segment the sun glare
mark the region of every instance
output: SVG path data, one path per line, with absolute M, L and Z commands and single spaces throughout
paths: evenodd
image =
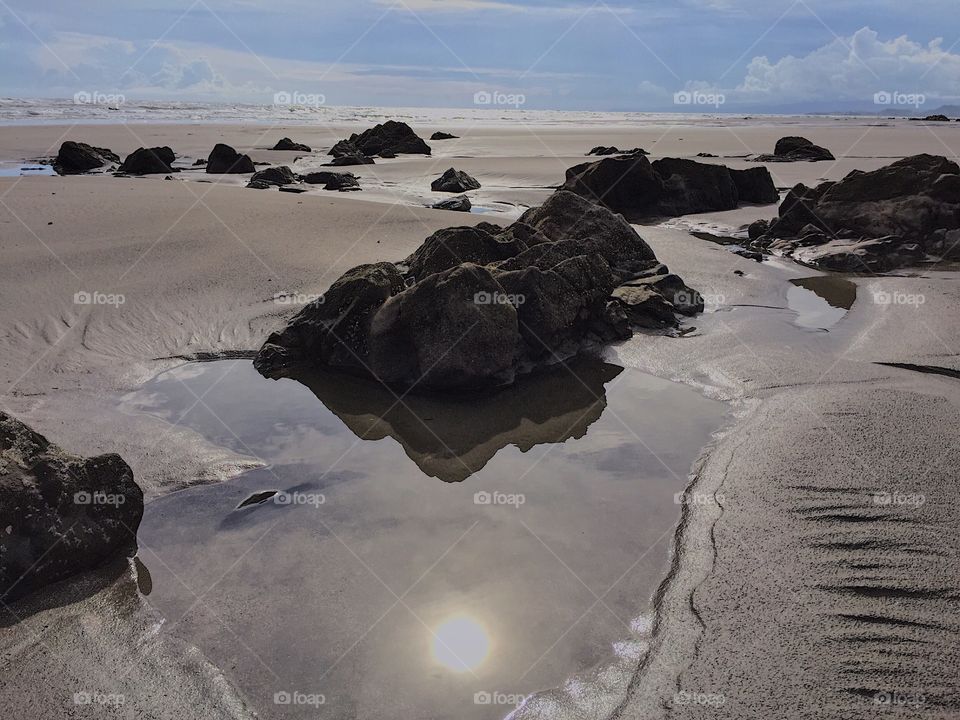
M 474 619 L 468 616 L 456 616 L 445 621 L 436 628 L 433 634 L 432 654 L 435 660 L 445 667 L 455 672 L 464 672 L 472 670 L 480 666 L 488 656 L 490 648 L 490 640 L 484 627 Z

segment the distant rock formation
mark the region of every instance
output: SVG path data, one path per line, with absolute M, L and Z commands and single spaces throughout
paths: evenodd
M 120 163 L 120 157 L 107 148 L 99 148 L 83 143 L 72 141 L 65 141 L 61 146 L 57 155 L 52 164 L 55 171 L 60 175 L 78 174 L 91 171 L 111 164 Z
M 135 482 L 130 467 L 116 454 L 85 458 L 70 455 L 10 415 L 0 412 L 0 600 L 7 603 L 42 587 L 102 564 L 135 549 L 137 529 L 143 514 L 143 493 Z
M 212 174 L 245 174 L 255 172 L 255 167 L 248 155 L 242 155 L 229 145 L 217 143 L 211 152 L 206 163 L 206 172 Z
M 272 149 L 278 151 L 294 151 L 311 152 L 311 148 L 304 144 L 294 142 L 289 138 L 285 137 L 280 139 Z
M 465 172 L 451 168 L 444 172 L 442 176 L 431 183 L 431 190 L 435 192 L 463 193 L 472 190 L 478 189 L 482 186 L 477 180 Z
M 369 156 L 383 155 L 395 156 L 401 154 L 431 154 L 431 148 L 405 123 L 391 120 L 360 133 L 351 135 L 349 139 L 338 142 L 329 152 L 335 157 L 364 155 Z
M 432 134 L 430 139 L 433 141 L 438 141 L 452 139 L 458 139 L 458 136 L 445 132 L 439 131 Z
M 916 263 L 928 256 L 960 259 L 960 166 L 944 157 L 924 154 L 906 158 L 871 172 L 855 170 L 838 182 L 825 182 L 812 189 L 799 183 L 788 193 L 779 208 L 779 216 L 768 223 L 756 223 L 750 227 L 751 247 L 791 257 L 803 263 L 826 269 L 853 272 L 881 272 Z
M 641 148 L 635 148 L 631 150 L 622 151 L 614 146 L 596 146 L 587 153 L 588 156 L 633 155 L 649 155 L 649 153 Z
M 803 137 L 783 137 L 776 144 L 774 154 L 759 155 L 752 159 L 756 162 L 789 162 L 806 161 L 811 162 L 836 160 L 829 150 L 815 144 Z
M 587 348 L 632 336 L 631 326 L 666 328 L 677 326 L 676 313 L 691 313 L 703 308 L 697 293 L 672 276 L 624 218 L 576 194 L 560 190 L 506 229 L 489 223 L 439 230 L 404 261 L 357 266 L 335 282 L 321 299 L 304 307 L 284 328 L 268 337 L 254 364 L 267 377 L 281 377 L 311 366 L 371 376 L 383 383 L 409 389 L 452 392 L 488 390 L 512 383 L 516 375 L 555 364 Z

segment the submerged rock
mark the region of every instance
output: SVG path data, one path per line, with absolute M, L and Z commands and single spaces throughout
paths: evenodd
M 102 564 L 136 548 L 136 531 L 143 513 L 143 496 L 128 465 L 116 454 L 86 458 L 70 455 L 13 417 L 0 411 L 0 600 L 7 603 L 41 587 Z
M 751 239 L 751 247 L 787 255 L 814 266 L 835 269 L 882 271 L 918 262 L 926 255 L 942 256 L 950 250 L 945 240 L 949 233 L 960 231 L 960 165 L 941 156 L 919 155 L 905 158 L 872 172 L 853 171 L 838 182 L 825 182 L 813 189 L 799 184 L 789 192 L 780 206 L 779 213 L 762 234 Z M 820 250 L 800 250 L 820 245 Z
M 405 123 L 391 120 L 367 130 L 359 134 L 354 134 L 347 140 L 339 142 L 331 149 L 330 154 L 335 157 L 360 154 L 368 156 L 381 155 L 384 151 L 394 154 L 431 154 L 431 148 Z
M 475 178 L 462 171 L 451 168 L 444 172 L 442 176 L 431 183 L 431 190 L 437 192 L 462 193 L 471 190 L 479 189 L 481 185 Z
M 213 149 L 208 157 L 205 170 L 211 174 L 243 174 L 255 172 L 255 167 L 249 156 L 240 154 L 232 147 L 218 142 Z
M 99 148 L 83 143 L 72 141 L 65 141 L 61 146 L 57 155 L 52 164 L 56 172 L 61 175 L 78 174 L 86 172 L 108 165 L 121 162 L 119 156 L 106 148 Z
M 486 390 L 513 382 L 514 376 L 566 360 L 586 348 L 630 337 L 629 303 L 615 297 L 614 290 L 626 282 L 667 275 L 650 248 L 624 218 L 571 192 L 558 191 L 540 207 L 529 210 L 507 229 L 489 223 L 439 230 L 401 264 L 381 263 L 356 267 L 334 283 L 322 299 L 304 307 L 282 331 L 271 334 L 255 360 L 255 367 L 268 378 L 289 375 L 307 367 L 328 367 L 371 376 L 385 384 L 424 391 L 463 391 Z M 648 279 L 645 287 L 669 305 L 665 312 L 691 312 L 666 278 L 661 285 Z
M 731 170 L 723 165 L 700 163 L 690 159 L 664 158 L 651 163 L 645 156 L 632 156 L 608 158 L 570 168 L 563 188 L 603 205 L 632 219 L 660 216 L 674 216 L 703 212 L 734 209 L 742 202 L 775 203 L 779 197 L 772 179 L 765 167 L 742 171 Z
M 119 167 L 119 172 L 135 175 L 156 174 L 167 174 L 180 171 L 171 167 L 175 159 L 175 155 L 172 149 L 168 147 L 141 148 L 136 150 L 127 157 Z
M 272 149 L 278 151 L 292 151 L 311 152 L 311 148 L 304 144 L 294 142 L 289 138 L 285 137 L 280 139 Z

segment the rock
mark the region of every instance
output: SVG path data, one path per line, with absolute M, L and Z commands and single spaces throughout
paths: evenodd
M 697 157 L 708 158 L 715 158 L 718 156 L 717 155 L 707 152 L 701 152 L 697 154 Z
M 512 257 L 527 249 L 526 245 L 517 241 L 500 241 L 498 237 L 480 228 L 468 227 L 447 228 L 439 230 L 425 240 L 423 244 L 403 262 L 409 267 L 410 276 L 418 280 L 443 271 L 462 263 L 470 263 L 485 265 Z
M 83 143 L 72 141 L 66 141 L 62 144 L 56 157 L 52 163 L 55 171 L 60 175 L 79 174 L 111 164 L 120 162 L 120 158 L 109 149 L 96 147 Z
M 378 156 L 384 159 L 394 159 L 398 156 L 394 151 L 390 150 L 382 150 Z
M 156 147 L 154 148 L 139 148 L 128 156 L 120 166 L 119 171 L 133 175 L 158 174 L 167 174 L 180 171 L 170 167 L 175 158 L 173 151 L 168 147 Z
M 458 136 L 445 132 L 439 131 L 432 134 L 430 139 L 433 141 L 437 141 L 453 139 L 458 139 Z
M 194 161 L 193 166 L 203 166 L 207 164 L 207 160 L 202 158 Z
M 308 191 L 308 189 L 298 185 L 288 185 L 279 187 L 279 191 L 288 193 L 299 194 L 304 193 Z
M 638 287 L 625 285 L 614 289 L 613 296 L 626 312 L 632 323 L 641 327 L 654 328 L 677 327 L 677 322 L 674 307 L 663 298 L 660 294 L 650 287 Z
M 247 188 L 260 190 L 269 189 L 276 187 L 274 184 L 267 182 L 263 180 L 259 180 L 251 179 L 245 187 Z
M 574 240 L 580 244 L 586 254 L 598 253 L 603 257 L 618 276 L 627 279 L 657 264 L 656 255 L 624 218 L 572 192 L 561 190 L 551 195 L 542 206 L 529 209 L 517 221 L 541 233 L 552 242 L 563 240 Z
M 206 163 L 206 172 L 212 174 L 243 174 L 255 172 L 255 167 L 249 156 L 239 154 L 234 148 L 218 142 L 211 152 Z
M 354 155 L 340 155 L 330 162 L 325 164 L 328 166 L 349 166 L 369 164 L 374 164 L 374 158 L 361 154 L 356 154 Z
M 289 138 L 285 137 L 280 139 L 272 149 L 279 151 L 290 151 L 311 152 L 311 148 L 304 144 L 294 142 Z
M 397 154 L 431 154 L 431 148 L 405 123 L 391 120 L 367 130 L 360 134 L 353 134 L 348 140 L 339 142 L 331 149 L 330 154 L 335 156 L 360 154 L 371 156 L 387 151 Z
M 261 182 L 276 186 L 281 186 L 290 184 L 296 182 L 296 176 L 288 166 L 277 166 L 258 171 L 251 177 L 251 182 Z
M 730 174 L 737 188 L 738 202 L 743 203 L 770 204 L 778 202 L 780 198 L 779 193 L 768 170 L 764 167 L 758 167 L 745 170 L 729 169 Z
M 780 207 L 780 213 L 757 243 L 805 262 L 830 269 L 853 266 L 890 269 L 917 262 L 925 254 L 937 255 L 943 250 L 942 241 L 946 234 L 960 229 L 960 166 L 944 157 L 928 155 L 907 157 L 872 172 L 853 171 L 838 182 L 823 183 L 814 189 L 799 185 L 791 190 Z M 827 246 L 826 250 L 799 252 L 801 248 Z
M 923 118 L 912 118 L 910 119 L 916 121 L 937 122 L 950 122 L 950 118 L 942 114 L 933 114 L 935 115 L 930 115 Z
M 134 481 L 131 469 L 118 455 L 103 455 L 87 458 L 70 455 L 13 417 L 0 411 L 0 600 L 8 603 L 33 591 L 131 552 L 136 548 L 136 534 L 143 512 L 143 494 Z
M 631 150 L 620 151 L 616 146 L 597 146 L 590 150 L 587 155 L 599 156 L 620 155 L 648 155 L 648 152 L 640 148 L 635 148 Z
M 664 319 L 676 325 L 675 312 L 697 313 L 696 294 L 658 263 L 653 252 L 624 218 L 571 192 L 560 190 L 506 229 L 490 223 L 438 230 L 402 263 L 359 266 L 338 279 L 322 299 L 303 308 L 282 331 L 272 334 L 258 354 L 254 366 L 267 377 L 299 376 L 313 368 L 331 367 L 368 376 L 406 390 L 455 392 L 493 389 L 513 381 L 517 374 L 535 371 L 572 357 L 584 349 L 631 337 L 629 303 L 612 296 L 617 285 L 636 282 L 659 297 Z M 638 324 L 650 327 L 649 314 L 633 312 Z
M 462 195 L 456 197 L 443 200 L 432 205 L 433 209 L 463 212 L 470 212 L 472 208 L 472 203 L 466 196 Z
M 349 172 L 341 173 L 326 171 L 320 171 L 307 174 L 303 178 L 303 182 L 310 184 L 323 184 L 325 190 L 345 192 L 346 191 L 357 191 L 361 190 L 358 177 Z
M 776 143 L 774 155 L 759 155 L 752 159 L 756 162 L 784 162 L 807 161 L 812 162 L 830 160 L 835 160 L 833 154 L 828 150 L 815 144 L 803 137 L 783 137 Z
M 756 240 L 766 234 L 769 228 L 769 221 L 763 219 L 759 219 L 751 223 L 748 227 L 748 236 L 750 240 Z
M 471 190 L 479 189 L 481 185 L 477 180 L 466 173 L 450 167 L 442 176 L 431 183 L 431 190 L 437 192 L 462 193 Z
M 601 204 L 632 219 L 638 219 L 665 215 L 675 216 L 693 213 L 734 209 L 741 202 L 767 203 L 776 201 L 779 197 L 772 179 L 765 167 L 742 171 L 731 170 L 723 165 L 700 163 L 689 159 L 665 158 L 650 163 L 645 156 L 635 156 L 610 158 L 569 168 L 563 188 Z

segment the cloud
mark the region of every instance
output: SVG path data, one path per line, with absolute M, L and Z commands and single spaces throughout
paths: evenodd
M 626 14 L 632 11 L 628 8 L 620 7 L 608 2 L 559 4 L 552 2 L 544 4 L 535 0 L 531 2 L 512 2 L 504 0 L 372 0 L 375 4 L 401 11 L 415 12 L 454 13 L 485 11 L 493 11 L 530 14 L 573 15 L 579 16 L 599 13 L 608 14 Z

